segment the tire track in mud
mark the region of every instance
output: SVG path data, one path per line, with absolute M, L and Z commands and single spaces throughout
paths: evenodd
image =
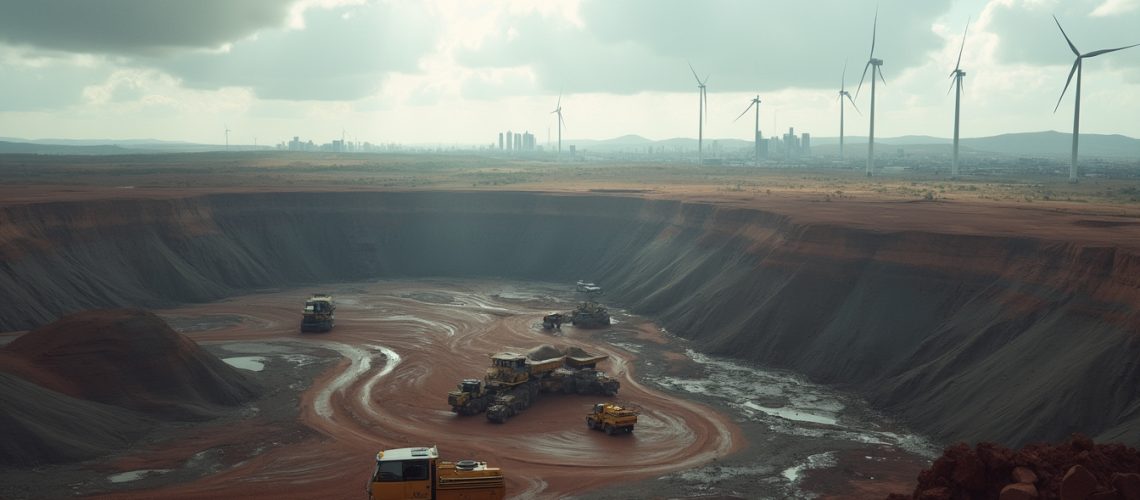
M 465 281 L 458 283 L 384 282 L 366 285 L 325 286 L 339 297 L 336 328 L 327 334 L 297 334 L 300 313 L 295 306 L 307 295 L 297 290 L 241 297 L 218 303 L 193 306 L 166 312 L 176 316 L 240 315 L 241 324 L 193 334 L 196 341 L 269 343 L 286 349 L 291 346 L 325 349 L 341 359 L 316 379 L 299 400 L 301 422 L 318 432 L 322 438 L 266 451 L 233 469 L 164 490 L 191 495 L 261 496 L 266 482 L 283 480 L 292 486 L 285 496 L 357 496 L 370 471 L 372 456 L 381 448 L 437 444 L 445 459 L 476 458 L 503 468 L 512 498 L 557 498 L 614 483 L 650 477 L 697 466 L 730 452 L 742 442 L 734 425 L 725 417 L 700 404 L 673 398 L 637 383 L 633 376 L 633 353 L 614 348 L 591 332 L 566 328 L 559 337 L 543 332 L 538 326 L 547 309 L 493 296 L 494 290 L 509 285 Z M 483 416 L 457 417 L 446 404 L 446 394 L 462 378 L 481 378 L 492 353 L 508 350 L 524 352 L 545 343 L 561 348 L 575 346 L 610 357 L 600 367 L 623 383 L 618 399 L 636 402 L 644 412 L 633 435 L 613 437 L 585 428 L 585 413 L 601 396 L 545 395 L 524 413 L 501 425 L 491 424 Z M 635 335 L 638 325 L 622 323 L 610 330 Z M 511 289 L 526 289 L 527 285 L 511 283 Z M 438 300 L 417 300 L 418 293 Z

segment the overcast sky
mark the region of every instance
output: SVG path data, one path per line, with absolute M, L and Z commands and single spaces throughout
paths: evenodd
M 946 95 L 967 19 L 972 18 L 962 60 L 966 76 L 961 128 L 965 137 L 1045 130 L 1072 131 L 1073 88 L 1053 113 L 1074 58 L 1051 16 L 1056 15 L 1078 49 L 1084 52 L 1140 43 L 1140 0 L 721 0 L 699 1 L 661 0 L 406 0 L 0 0 L 0 136 L 27 138 L 151 138 L 221 144 L 228 125 L 233 143 L 275 144 L 296 135 L 320 143 L 341 137 L 371 142 L 490 144 L 501 130 L 533 131 L 541 144 L 558 132 L 551 112 L 560 96 L 567 126 L 563 137 L 601 139 L 634 133 L 653 139 L 697 136 L 698 93 L 689 62 L 708 83 L 709 111 L 705 137 L 751 139 L 752 115 L 733 121 L 758 93 L 761 98 L 761 127 L 765 135 L 793 126 L 817 136 L 837 136 L 839 108 L 836 98 L 846 62 L 846 86 L 854 94 L 869 54 L 876 3 L 879 9 L 877 53 L 886 82 L 877 92 L 877 136 L 920 134 L 948 137 L 952 134 L 953 95 Z M 1082 132 L 1140 136 L 1140 51 L 1139 47 L 1085 60 L 1082 84 Z M 867 119 L 848 108 L 847 135 L 866 135 Z M 870 98 L 866 83 L 856 103 L 866 114 Z

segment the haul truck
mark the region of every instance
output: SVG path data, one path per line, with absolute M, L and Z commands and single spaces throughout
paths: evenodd
M 440 460 L 437 447 L 425 447 L 392 449 L 379 452 L 376 456 L 376 465 L 369 482 L 367 490 L 369 500 L 425 499 L 442 500 L 498 500 L 505 498 L 505 483 L 500 469 L 489 467 L 485 461 L 461 460 L 454 462 Z
M 532 360 L 526 355 L 510 352 L 491 355 L 492 365 L 487 371 L 483 379 L 464 379 L 458 385 L 457 390 L 448 393 L 448 403 L 457 415 L 474 415 L 485 411 L 487 419 L 495 423 L 502 423 L 525 410 L 537 399 L 540 393 L 597 394 L 612 396 L 616 394 L 620 386 L 619 382 L 596 368 L 597 363 L 608 358 L 604 355 L 599 356 L 589 355 L 575 356 L 565 355 L 539 360 Z
M 301 332 L 326 332 L 331 330 L 334 325 L 335 304 L 331 295 L 325 294 L 313 294 L 305 303 L 301 325 Z

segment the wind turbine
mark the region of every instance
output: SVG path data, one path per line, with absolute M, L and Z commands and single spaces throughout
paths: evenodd
M 845 119 L 844 115 L 845 111 L 845 103 L 842 101 L 845 96 L 857 112 L 859 112 L 854 100 L 848 91 L 845 90 L 845 74 L 847 65 L 846 61 L 841 79 L 841 89 L 839 90 L 837 99 L 840 103 L 841 112 L 840 117 L 839 142 L 839 154 L 841 162 L 844 158 L 844 127 Z
M 1081 76 L 1084 58 L 1091 58 L 1108 53 L 1139 46 L 1138 44 L 1111 49 L 1098 50 L 1083 54 L 1080 53 L 1064 31 L 1055 15 L 1054 19 L 1070 48 L 1076 57 L 1061 95 L 1055 108 L 1055 114 L 1071 81 L 1075 72 L 1077 79 L 1075 94 L 1074 120 L 1072 142 L 1072 154 L 1070 170 L 1070 182 L 1077 183 L 1077 165 L 1079 130 L 1080 104 Z
M 878 75 L 885 85 L 885 80 L 882 76 L 881 67 L 883 60 L 874 58 L 874 51 L 877 32 L 877 14 L 878 10 L 877 8 L 873 26 L 873 33 L 871 49 L 869 59 L 865 66 L 864 72 L 856 93 L 856 99 L 859 94 L 868 69 L 872 71 L 871 86 L 870 119 L 869 134 L 868 155 L 866 175 L 872 176 L 874 165 L 874 138 L 876 81 L 875 76 Z
M 226 144 L 225 144 L 227 151 L 229 148 L 229 133 L 232 131 L 228 128 L 228 124 L 226 125 L 225 126 L 225 138 Z
M 555 109 L 550 113 L 557 114 L 558 128 L 558 153 L 561 157 L 562 147 L 562 128 L 564 124 L 564 121 L 562 113 L 562 109 L 560 104 L 561 98 L 561 92 L 560 94 Z
M 969 24 L 969 18 L 967 23 L 955 68 L 948 77 L 954 80 L 949 91 L 954 89 L 956 98 L 955 103 L 953 146 L 952 177 L 957 177 L 959 174 L 959 134 L 960 112 L 960 99 L 962 87 L 962 80 L 966 76 L 966 72 L 960 69 L 960 63 L 964 47 L 965 40 Z
M 700 94 L 699 107 L 699 111 L 698 150 L 698 164 L 703 166 L 703 124 L 707 119 L 707 98 L 706 87 L 707 81 L 711 75 L 706 75 L 705 81 L 701 81 L 690 62 L 689 66 L 697 83 Z
M 738 120 L 746 114 L 751 109 L 755 106 L 755 118 L 754 145 L 755 163 L 758 167 L 760 148 L 759 144 L 760 139 L 759 118 L 759 107 L 761 100 L 758 95 L 750 101 L 750 105 L 734 120 L 734 122 Z

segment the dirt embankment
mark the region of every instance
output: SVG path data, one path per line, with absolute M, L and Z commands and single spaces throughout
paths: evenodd
M 700 348 L 803 372 L 817 380 L 850 387 L 920 429 L 946 440 L 991 440 L 1013 445 L 1085 432 L 1099 439 L 1140 443 L 1140 417 L 1134 411 L 1140 389 L 1140 342 L 1134 334 L 1140 324 L 1140 250 L 1108 243 L 1117 232 L 1135 242 L 1134 224 L 1092 228 L 1083 217 L 1042 211 L 1009 219 L 1033 221 L 1020 236 L 957 229 L 933 230 L 948 222 L 935 207 L 898 207 L 894 217 L 926 217 L 920 222 L 851 225 L 836 224 L 784 212 L 706 203 L 617 196 L 516 193 L 419 192 L 228 194 L 173 200 L 117 200 L 8 206 L 0 210 L 0 302 L 0 328 L 22 330 L 76 309 L 113 305 L 156 306 L 218 298 L 257 288 L 380 277 L 498 277 L 552 281 L 595 280 L 607 289 L 607 300 L 660 320 L 670 331 L 694 340 Z
M 0 394 L 5 406 L 0 415 L 0 464 L 21 466 L 84 459 L 124 448 L 159 422 L 200 420 L 223 414 L 223 409 L 249 401 L 259 393 L 259 388 L 241 373 L 200 348 L 196 343 L 177 333 L 153 313 L 135 310 L 98 310 L 73 314 L 22 336 L 0 349 Z

